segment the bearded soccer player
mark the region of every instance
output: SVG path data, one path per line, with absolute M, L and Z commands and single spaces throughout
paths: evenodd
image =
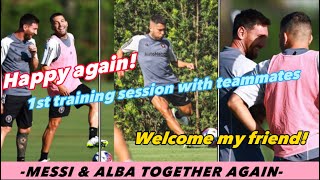
M 60 85 L 56 85 L 56 81 L 53 81 L 47 88 L 49 96 L 53 97 L 57 95 L 64 96 L 75 95 L 79 91 L 83 94 L 90 94 L 92 89 L 81 83 L 80 78 L 73 78 L 74 67 L 77 66 L 77 56 L 74 41 L 74 36 L 70 33 L 67 32 L 68 27 L 68 23 L 62 13 L 54 13 L 50 18 L 50 22 L 54 33 L 50 38 L 47 43 L 43 59 L 41 64 L 44 71 L 48 70 L 68 67 L 72 67 L 64 83 Z M 62 117 L 69 116 L 71 106 L 65 106 L 55 107 L 52 99 L 49 111 L 49 122 L 47 128 L 46 128 L 42 138 L 42 144 L 41 155 L 39 161 L 45 162 L 48 161 L 48 154 L 57 129 L 62 121 Z M 89 139 L 87 143 L 87 147 L 94 147 L 99 145 L 99 139 L 97 135 L 98 127 L 98 103 L 90 103 L 85 105 L 89 107 L 88 119 L 89 123 Z M 77 109 L 83 106 L 85 104 L 74 105 Z M 102 145 L 109 143 L 105 140 L 101 140 Z

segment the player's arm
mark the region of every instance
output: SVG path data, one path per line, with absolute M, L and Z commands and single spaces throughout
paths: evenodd
M 126 53 L 132 52 L 134 51 L 138 51 L 139 41 L 144 38 L 146 37 L 143 35 L 135 35 L 137 36 L 133 36 L 131 39 L 121 46 L 117 52 L 117 58 L 123 58 L 125 52 Z M 119 78 L 125 77 L 124 76 L 125 71 L 117 71 L 117 74 Z
M 31 39 L 30 41 L 32 44 L 28 46 L 28 49 L 31 54 L 31 59 L 30 64 L 32 69 L 35 70 L 38 68 L 39 64 L 39 62 L 37 52 L 37 48 L 36 43 L 34 39 Z
M 117 58 L 122 58 L 124 53 L 123 52 L 121 48 L 117 51 L 116 56 L 117 54 Z M 117 74 L 119 78 L 125 77 L 124 76 L 124 71 L 117 71 Z
M 180 68 L 187 68 L 191 70 L 195 69 L 194 68 L 194 64 L 193 63 L 189 63 L 179 60 L 177 62 L 177 67 Z
M 234 93 L 235 94 L 232 94 L 228 102 L 228 106 L 233 113 L 240 122 L 245 125 L 246 128 L 252 132 L 258 130 L 260 134 L 264 134 L 265 131 L 264 130 L 259 123 L 254 120 L 246 104 L 241 98 L 240 96 Z
M 229 108 L 236 117 L 246 128 L 252 132 L 253 131 L 258 131 L 260 135 L 261 134 L 265 134 L 265 130 L 262 128 L 260 120 L 254 119 L 249 109 L 255 105 L 258 105 L 263 103 L 264 95 L 264 89 L 265 89 L 264 85 L 259 84 L 255 84 L 253 85 L 245 86 L 241 86 L 236 89 L 229 99 L 228 104 Z M 246 75 L 251 75 L 266 74 L 269 64 L 270 61 L 267 60 L 258 64 L 254 70 Z M 268 147 L 272 149 L 272 145 L 267 145 Z M 259 112 L 262 113 L 264 112 L 262 108 Z M 264 114 L 260 115 L 264 116 Z
M 5 38 L 1 40 L 1 65 L 2 65 L 6 58 L 10 45 L 10 44 L 12 41 L 12 40 L 8 38 Z M 4 99 L 5 97 L 3 95 L 3 90 L 1 87 L 1 114 L 5 113 L 4 112 L 4 108 L 3 103 L 4 105 Z M 2 67 L 0 70 L 1 72 L 1 76 L 0 76 L 2 79 Z
M 193 70 L 195 68 L 193 63 L 188 63 L 181 60 L 178 60 L 173 50 L 171 43 L 168 41 L 169 46 L 168 49 L 169 47 L 168 52 L 168 57 L 172 65 L 176 66 L 174 67 L 183 68 L 187 68 L 191 70 Z
M 41 63 L 42 67 L 43 68 L 41 68 L 43 72 L 51 70 L 50 64 L 56 59 L 59 57 L 60 53 L 60 48 L 59 43 L 52 39 L 47 42 L 43 58 Z M 70 91 L 63 85 L 57 85 L 57 79 L 51 82 L 58 87 L 60 94 L 66 96 L 70 95 Z
M 250 112 L 249 108 L 255 105 L 260 104 L 263 102 L 264 96 L 264 87 L 259 84 L 255 84 L 253 85 L 245 86 L 241 86 L 236 89 L 229 99 L 228 104 L 228 106 L 237 118 L 239 120 L 243 123 L 248 130 L 253 131 L 257 130 L 261 133 L 265 133 L 259 122 L 255 120 Z M 265 61 L 261 63 L 260 63 L 255 67 L 253 71 L 250 72 L 245 74 L 244 76 L 249 75 L 253 75 L 263 74 L 267 73 L 267 70 L 269 65 L 269 61 Z

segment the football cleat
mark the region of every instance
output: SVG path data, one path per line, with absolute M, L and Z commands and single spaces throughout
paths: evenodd
M 178 118 L 177 116 L 176 118 L 176 112 L 179 111 L 175 108 L 172 108 L 171 110 L 174 117 L 176 119 L 182 124 L 184 125 L 188 125 L 189 119 L 187 116 L 182 116 Z
M 98 147 L 99 145 L 99 140 L 98 136 L 96 136 L 94 137 L 89 140 L 88 139 L 87 146 L 89 148 Z M 106 147 L 108 145 L 108 141 L 107 140 L 103 140 L 101 139 L 100 141 L 101 147 Z

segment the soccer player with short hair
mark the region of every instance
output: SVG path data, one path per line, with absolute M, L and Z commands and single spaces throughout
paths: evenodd
M 268 34 L 268 27 L 271 21 L 260 12 L 254 9 L 242 10 L 235 18 L 233 26 L 233 39 L 230 47 L 226 46 L 219 55 L 219 76 L 225 78 L 230 78 L 239 77 L 252 70 L 256 64 L 253 59 L 257 58 L 260 49 L 264 47 Z M 235 88 L 221 88 L 219 91 L 219 135 L 247 135 L 252 133 L 244 127 L 232 114 L 227 105 L 227 101 Z M 247 145 L 248 139 L 247 137 L 239 147 L 234 149 L 229 145 L 219 145 L 219 161 L 265 161 L 259 145 Z M 264 116 L 263 107 L 255 107 L 255 111 L 261 118 L 257 121 L 262 121 Z
M 274 161 L 319 161 L 319 51 L 309 50 L 309 46 L 312 41 L 312 27 L 310 18 L 304 12 L 294 12 L 287 15 L 281 20 L 279 37 L 280 47 L 282 52 L 273 56 L 270 60 L 263 61 L 257 65 L 251 73 L 251 75 L 276 73 L 281 70 L 294 72 L 292 71 L 301 70 L 300 79 L 296 80 L 277 82 L 265 84 L 259 84 L 247 86 L 242 86 L 236 89 L 230 98 L 228 105 L 236 117 L 247 127 L 249 131 L 258 131 L 262 134 L 266 134 L 263 128 L 252 117 L 247 108 L 255 104 L 264 103 L 266 110 L 266 118 L 272 135 L 291 135 L 295 134 L 300 130 L 307 131 L 310 133 L 305 145 L 280 145 L 276 144 L 273 146 L 274 152 Z
M 175 84 L 175 93 L 161 96 L 154 96 L 149 98 L 154 107 L 159 111 L 166 120 L 168 127 L 176 134 L 185 134 L 175 117 L 186 120 L 187 116 L 191 116 L 193 112 L 191 102 L 186 94 L 177 94 L 177 85 L 179 82 L 170 65 L 172 64 L 179 68 L 187 68 L 193 70 L 194 68 L 194 64 L 185 62 L 178 60 L 173 51 L 171 43 L 164 37 L 166 29 L 166 20 L 161 15 L 157 14 L 151 17 L 149 27 L 150 33 L 143 35 L 137 35 L 133 37 L 120 48 L 117 52 L 118 58 L 122 58 L 124 53 L 135 51 L 138 51 L 138 61 L 141 68 L 144 80 L 144 86 L 150 86 L 153 82 L 157 85 L 162 85 Z M 180 111 L 171 110 L 168 103 L 172 103 L 172 105 L 177 106 Z M 120 78 L 124 76 L 124 71 L 117 73 Z
M 38 66 L 38 60 L 36 42 L 32 37 L 37 34 L 39 22 L 38 18 L 32 14 L 25 14 L 20 18 L 19 27 L 17 31 L 6 37 L 1 40 L 1 59 L 2 73 L 12 73 L 17 71 L 21 74 L 30 74 L 30 65 L 35 70 Z M 1 148 L 2 148 L 5 138 L 12 128 L 13 120 L 16 119 L 18 130 L 16 137 L 17 153 L 17 161 L 25 161 L 25 156 L 28 139 L 28 135 L 30 132 L 32 124 L 32 110 L 29 110 L 28 99 L 31 98 L 31 93 L 27 86 L 22 86 L 24 87 L 9 88 L 2 91 L 1 106 Z
M 63 84 L 59 85 L 56 85 L 56 81 L 51 82 L 47 88 L 49 96 L 53 97 L 57 95 L 67 96 L 70 95 L 76 95 L 76 92 L 79 91 L 83 94 L 91 94 L 91 89 L 85 85 L 81 83 L 80 78 L 73 78 L 74 67 L 77 66 L 77 56 L 74 41 L 74 36 L 70 33 L 67 32 L 68 27 L 68 23 L 62 13 L 55 13 L 50 16 L 50 21 L 54 34 L 50 38 L 47 43 L 42 62 L 41 62 L 43 71 L 60 68 L 71 67 L 71 69 Z M 48 155 L 55 133 L 61 122 L 62 118 L 69 115 L 71 107 L 66 105 L 59 107 L 54 107 L 52 99 L 49 110 L 49 122 L 47 128 L 46 128 L 42 138 L 42 143 L 41 156 L 39 160 L 44 162 L 48 160 Z M 85 105 L 89 107 L 89 139 L 87 143 L 87 147 L 94 147 L 99 145 L 99 139 L 97 135 L 98 127 L 98 103 L 94 102 L 94 103 L 85 104 Z M 84 104 L 74 105 L 76 108 L 80 108 Z M 107 143 L 106 139 L 101 142 L 106 145 Z

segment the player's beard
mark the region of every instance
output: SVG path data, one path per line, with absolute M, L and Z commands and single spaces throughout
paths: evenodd
M 24 36 L 24 40 L 27 41 L 31 39 L 32 37 L 32 35 L 30 34 L 25 34 Z

